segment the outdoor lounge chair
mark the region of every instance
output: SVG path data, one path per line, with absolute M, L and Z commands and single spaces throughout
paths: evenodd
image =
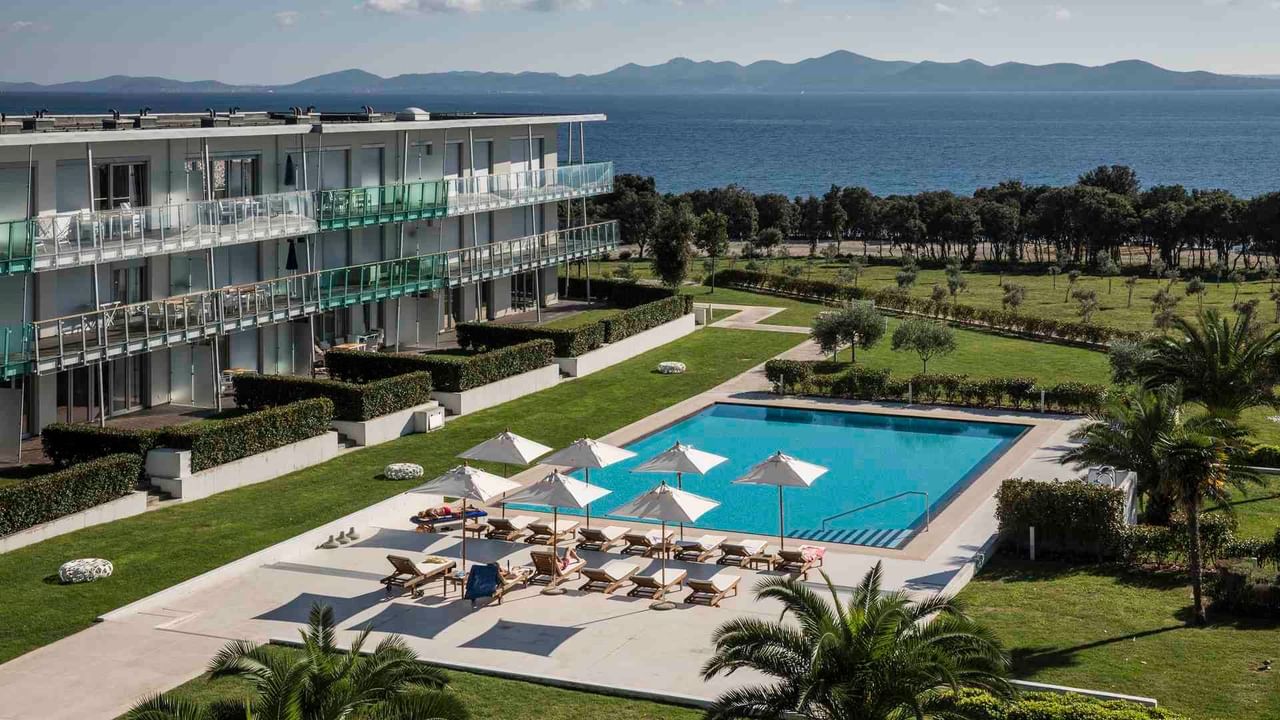
M 450 526 L 456 523 L 464 523 L 469 520 L 478 519 L 487 517 L 487 512 L 469 506 L 464 513 L 453 509 L 448 513 L 434 512 L 430 509 L 410 519 L 416 526 L 416 532 L 437 532 L 439 528 Z
M 687 577 L 687 572 L 682 569 L 667 569 L 664 577 L 662 569 L 650 575 L 633 575 L 631 580 L 635 586 L 628 592 L 628 597 L 650 598 L 654 600 L 661 600 L 668 590 L 682 587 Z
M 554 523 L 543 521 L 531 523 L 528 528 L 532 534 L 526 539 L 526 543 L 533 544 L 551 545 L 561 541 L 572 538 L 580 522 L 573 520 L 559 520 Z
M 581 550 L 605 551 L 615 545 L 623 543 L 624 536 L 631 532 L 630 528 L 619 526 L 608 526 L 603 528 L 579 528 L 578 532 L 581 538 L 576 547 Z
M 639 565 L 619 560 L 613 560 L 598 568 L 583 568 L 582 575 L 587 578 L 587 582 L 582 585 L 580 589 L 585 592 L 599 591 L 605 594 L 611 594 L 629 581 L 640 569 Z
M 664 538 L 658 530 L 650 530 L 646 532 L 631 532 L 624 535 L 625 546 L 621 552 L 625 555 L 635 554 L 650 557 L 658 553 L 664 552 L 672 547 L 675 532 L 670 530 Z
M 524 515 L 504 518 L 490 518 L 488 522 L 490 529 L 486 537 L 490 539 L 509 541 L 515 541 L 526 532 L 531 524 L 537 521 L 536 517 Z
M 803 579 L 807 579 L 808 572 L 815 567 L 822 567 L 825 548 L 817 546 L 803 545 L 798 548 L 792 549 L 779 549 L 774 566 L 775 570 L 799 576 Z
M 721 601 L 729 597 L 737 596 L 741 576 L 725 572 L 721 572 L 709 579 L 689 579 L 686 583 L 691 591 L 684 602 L 691 604 L 704 604 L 710 607 L 718 607 Z
M 732 542 L 725 542 L 722 546 L 723 555 L 717 560 L 717 564 L 743 567 L 759 561 L 765 561 L 770 558 L 765 554 L 769 543 L 763 540 L 740 539 Z
M 529 580 L 530 583 L 556 587 L 575 576 L 580 576 L 586 565 L 586 560 L 580 560 L 561 569 L 559 557 L 553 552 L 547 551 L 536 551 L 530 554 L 533 562 L 533 573 Z
M 465 587 L 465 598 L 471 600 L 472 608 L 476 606 L 477 600 L 488 598 L 497 600 L 500 605 L 505 593 L 517 587 L 526 587 L 529 583 L 530 572 L 525 568 L 519 568 L 508 577 L 504 576 L 499 565 L 495 563 L 474 566 L 468 574 Z
M 441 578 L 443 586 L 445 582 L 444 578 L 456 567 L 456 562 L 423 564 L 417 563 L 404 556 L 388 555 L 387 558 L 394 568 L 395 572 L 379 581 L 386 587 L 386 594 L 389 598 L 397 588 L 401 589 L 401 594 L 410 593 L 415 597 L 421 597 L 424 586 L 436 578 Z
M 725 536 L 708 534 L 693 540 L 685 540 L 676 542 L 676 559 L 692 562 L 704 562 L 717 552 L 726 540 Z

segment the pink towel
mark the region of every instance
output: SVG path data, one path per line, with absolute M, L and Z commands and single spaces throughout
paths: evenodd
M 806 561 L 815 561 L 823 558 L 825 554 L 825 547 L 808 545 L 803 545 L 800 549 L 802 558 Z

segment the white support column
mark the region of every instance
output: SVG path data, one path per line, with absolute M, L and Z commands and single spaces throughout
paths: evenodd
M 212 375 L 211 382 L 215 407 L 217 411 L 222 411 L 220 353 L 221 335 L 216 332 L 212 337 Z M 214 201 L 213 182 L 213 176 L 211 166 L 211 159 L 207 137 L 201 138 L 203 173 L 205 185 L 205 199 L 210 202 Z M 207 269 L 209 280 L 209 288 L 213 293 L 213 297 L 218 298 L 214 248 L 210 247 L 207 252 Z M 220 303 L 216 303 L 213 308 L 214 321 L 217 322 L 218 316 L 223 310 Z
M 474 131 L 469 128 L 468 133 L 469 156 L 468 163 L 468 170 L 470 177 L 475 178 L 474 137 Z M 478 258 L 478 238 L 478 222 L 477 215 L 474 211 L 471 215 L 473 253 L 472 258 L 473 264 Z M 481 283 L 477 281 L 474 285 L 475 291 L 475 318 L 478 323 L 481 319 L 480 313 L 481 303 Z M 492 148 L 489 153 L 492 162 Z
M 407 172 L 409 149 L 409 134 L 406 129 L 403 134 L 400 181 L 403 193 L 402 197 L 407 201 Z M 395 307 L 395 337 L 394 350 L 399 353 L 401 342 L 401 326 L 402 304 L 403 299 L 401 295 L 397 295 Z M 398 224 L 399 230 L 398 237 L 397 260 L 404 258 L 405 230 L 405 221 Z M 394 282 L 394 272 L 392 278 Z
M 541 256 L 543 249 L 543 241 L 538 232 L 538 216 L 542 210 L 541 205 L 529 205 L 531 222 L 530 226 L 535 238 L 535 259 Z M 541 289 L 541 267 L 539 264 L 534 274 L 535 282 L 535 312 L 536 322 L 540 323 L 542 319 L 541 311 L 544 298 Z M 532 124 L 527 126 L 527 159 L 526 168 L 532 180 L 533 162 L 533 143 Z

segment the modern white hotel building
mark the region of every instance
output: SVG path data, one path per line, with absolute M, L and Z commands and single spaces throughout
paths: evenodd
M 556 302 L 556 266 L 603 254 L 617 246 L 616 223 L 585 223 L 585 198 L 613 190 L 613 164 L 584 162 L 586 123 L 605 120 L 602 115 L 437 114 L 423 111 L 330 113 L 295 107 L 285 112 L 211 112 L 200 114 L 35 115 L 0 119 L 0 427 L 5 447 L 53 422 L 93 421 L 159 405 L 216 406 L 229 375 L 239 371 L 310 374 L 318 352 L 335 345 L 360 344 L 394 349 L 429 348 L 458 321 L 491 319 Z

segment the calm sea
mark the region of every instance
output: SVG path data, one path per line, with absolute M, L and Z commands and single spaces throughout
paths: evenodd
M 14 113 L 43 108 L 58 112 L 104 112 L 112 106 L 126 112 L 148 105 L 157 111 L 199 111 L 211 106 L 277 109 L 313 104 L 322 109 L 353 109 L 368 104 L 385 111 L 416 104 L 427 109 L 526 112 L 604 112 L 610 122 L 587 126 L 588 158 L 615 160 L 620 171 L 656 176 L 662 191 L 679 191 L 737 183 L 759 192 L 820 193 L 831 184 L 864 185 L 883 195 L 945 188 L 962 193 L 1012 177 L 1032 183 L 1067 183 L 1093 165 L 1119 163 L 1136 167 L 1145 184 L 1180 183 L 1190 187 L 1225 188 L 1246 196 L 1280 189 L 1280 90 L 1246 92 L 894 94 L 811 95 L 593 96 L 507 95 L 452 96 L 178 95 L 138 96 L 0 94 L 0 111 Z

